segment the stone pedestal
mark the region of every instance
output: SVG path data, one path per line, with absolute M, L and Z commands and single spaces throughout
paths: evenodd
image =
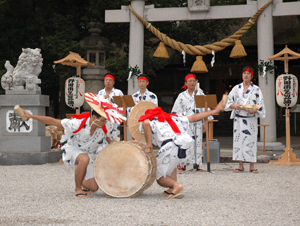
M 96 94 L 102 89 L 105 87 L 104 84 L 104 73 L 105 75 L 108 71 L 104 68 L 102 67 L 98 67 L 94 66 L 92 69 L 92 67 L 88 67 L 85 69 L 83 69 L 82 76 L 85 82 L 85 92 L 91 92 Z M 90 109 L 89 105 L 85 102 L 83 105 L 83 109 L 86 111 L 90 110 Z
M 51 152 L 51 137 L 45 137 L 45 125 L 35 120 L 30 119 L 25 122 L 22 121 L 19 116 L 14 110 L 14 105 L 19 105 L 24 109 L 35 115 L 45 115 L 45 107 L 49 106 L 49 96 L 37 94 L 23 94 L 16 92 L 9 92 L 14 94 L 1 95 L 0 102 L 0 165 L 13 165 L 36 164 L 41 164 L 57 162 L 60 160 L 60 152 Z

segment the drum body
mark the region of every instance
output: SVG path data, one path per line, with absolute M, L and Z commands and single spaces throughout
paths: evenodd
M 143 193 L 143 191 L 152 185 L 156 177 L 156 158 L 153 152 L 149 153 L 142 152 L 142 144 L 135 141 L 122 141 L 110 144 L 100 151 L 96 159 L 94 165 L 94 171 L 95 179 L 98 185 L 107 195 L 120 198 L 135 197 Z

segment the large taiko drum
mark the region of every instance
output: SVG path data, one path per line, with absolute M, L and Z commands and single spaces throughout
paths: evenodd
M 152 185 L 156 177 L 156 158 L 153 152 L 146 153 L 142 151 L 143 144 L 135 141 L 119 141 L 111 144 L 102 149 L 95 160 L 94 167 L 94 171 L 95 179 L 100 189 L 110 196 L 120 198 L 124 198 L 135 197 L 143 193 L 143 191 Z

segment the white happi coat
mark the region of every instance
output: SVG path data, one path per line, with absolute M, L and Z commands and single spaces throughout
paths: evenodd
M 174 132 L 170 126 L 167 121 L 159 122 L 155 117 L 151 122 L 150 120 L 150 124 L 152 131 L 152 143 L 161 148 L 158 152 L 156 157 L 157 165 L 156 178 L 157 180 L 162 177 L 170 176 L 173 171 L 181 161 L 178 157 L 178 146 L 183 149 L 187 149 L 186 152 L 186 158 L 189 158 L 193 149 L 194 141 L 188 133 L 189 125 L 189 120 L 185 117 L 178 117 L 172 116 L 172 120 L 174 121 L 181 132 L 180 136 Z M 163 142 L 172 138 L 172 142 L 168 142 L 168 143 L 162 146 Z M 144 133 L 143 128 L 141 122 L 140 127 L 141 133 Z
M 68 142 L 62 146 L 63 160 L 66 164 L 71 163 L 69 164 L 73 165 L 75 164 L 70 162 L 71 157 L 74 150 L 80 150 L 85 153 L 90 157 L 90 163 L 93 164 L 96 158 L 99 153 L 108 143 L 106 139 L 106 135 L 102 128 L 97 128 L 92 136 L 90 134 L 90 127 L 89 123 L 91 118 L 88 118 L 83 128 L 78 132 L 74 134 L 73 132 L 77 130 L 80 126 L 83 119 L 64 119 L 60 122 L 64 128 L 64 134 L 62 137 L 61 142 Z M 107 130 L 107 134 L 111 133 L 112 127 L 106 126 Z
M 172 114 L 176 114 L 179 116 L 188 116 L 205 111 L 205 108 L 195 108 L 195 103 L 194 92 L 192 96 L 188 93 L 188 90 L 185 91 L 179 94 L 173 106 L 172 110 Z M 201 120 L 201 121 L 189 124 L 189 133 L 195 141 L 196 138 L 196 147 L 197 165 L 201 165 L 202 163 L 202 148 L 203 132 L 203 128 L 204 120 Z M 183 166 L 187 164 L 191 164 L 195 163 L 195 155 L 194 151 L 189 160 L 188 158 L 186 162 L 182 161 L 181 161 L 180 165 Z M 203 91 L 201 89 L 197 90 L 196 95 L 204 95 Z M 207 119 L 211 120 L 214 118 L 210 115 Z M 195 128 L 196 125 L 196 130 Z
M 137 93 L 132 94 L 133 99 L 136 105 L 139 101 L 149 101 L 153 103 L 157 106 L 158 106 L 158 101 L 157 97 L 153 92 L 149 91 L 148 90 L 147 88 L 146 90 L 143 97 L 142 96 L 140 91 L 135 92 Z M 128 113 L 129 115 L 133 107 L 130 107 L 127 109 Z
M 113 130 L 110 136 L 109 136 L 112 140 L 117 137 L 120 137 L 120 125 L 116 123 L 110 122 L 112 121 L 107 121 L 106 125 L 113 125 Z M 122 91 L 113 87 L 109 95 L 109 100 L 113 103 L 115 103 L 113 99 L 113 96 L 122 96 L 124 95 Z M 105 88 L 101 90 L 96 94 L 103 98 L 105 98 L 106 94 L 106 92 Z
M 244 92 L 244 87 L 243 82 L 233 87 L 231 91 L 228 96 L 228 100 L 226 104 L 225 111 L 232 111 L 230 119 L 234 119 L 233 138 L 233 160 L 239 161 L 250 162 L 256 162 L 257 150 L 257 134 L 258 130 L 257 119 L 258 117 L 265 118 L 265 108 L 263 96 L 260 88 L 252 83 L 251 84 L 246 92 Z M 243 105 L 250 104 L 260 105 L 261 107 L 255 115 L 251 114 L 244 110 L 236 110 L 229 107 L 232 104 L 239 104 Z

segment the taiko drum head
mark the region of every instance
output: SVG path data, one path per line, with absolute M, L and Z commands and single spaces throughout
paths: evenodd
M 147 188 L 152 184 L 155 179 L 156 169 L 156 159 L 153 153 L 144 153 L 141 148 L 143 144 L 133 141 L 123 141 L 110 144 L 100 151 L 94 163 L 94 171 L 95 179 L 98 185 L 107 195 L 118 198 L 133 197 L 140 195 Z

